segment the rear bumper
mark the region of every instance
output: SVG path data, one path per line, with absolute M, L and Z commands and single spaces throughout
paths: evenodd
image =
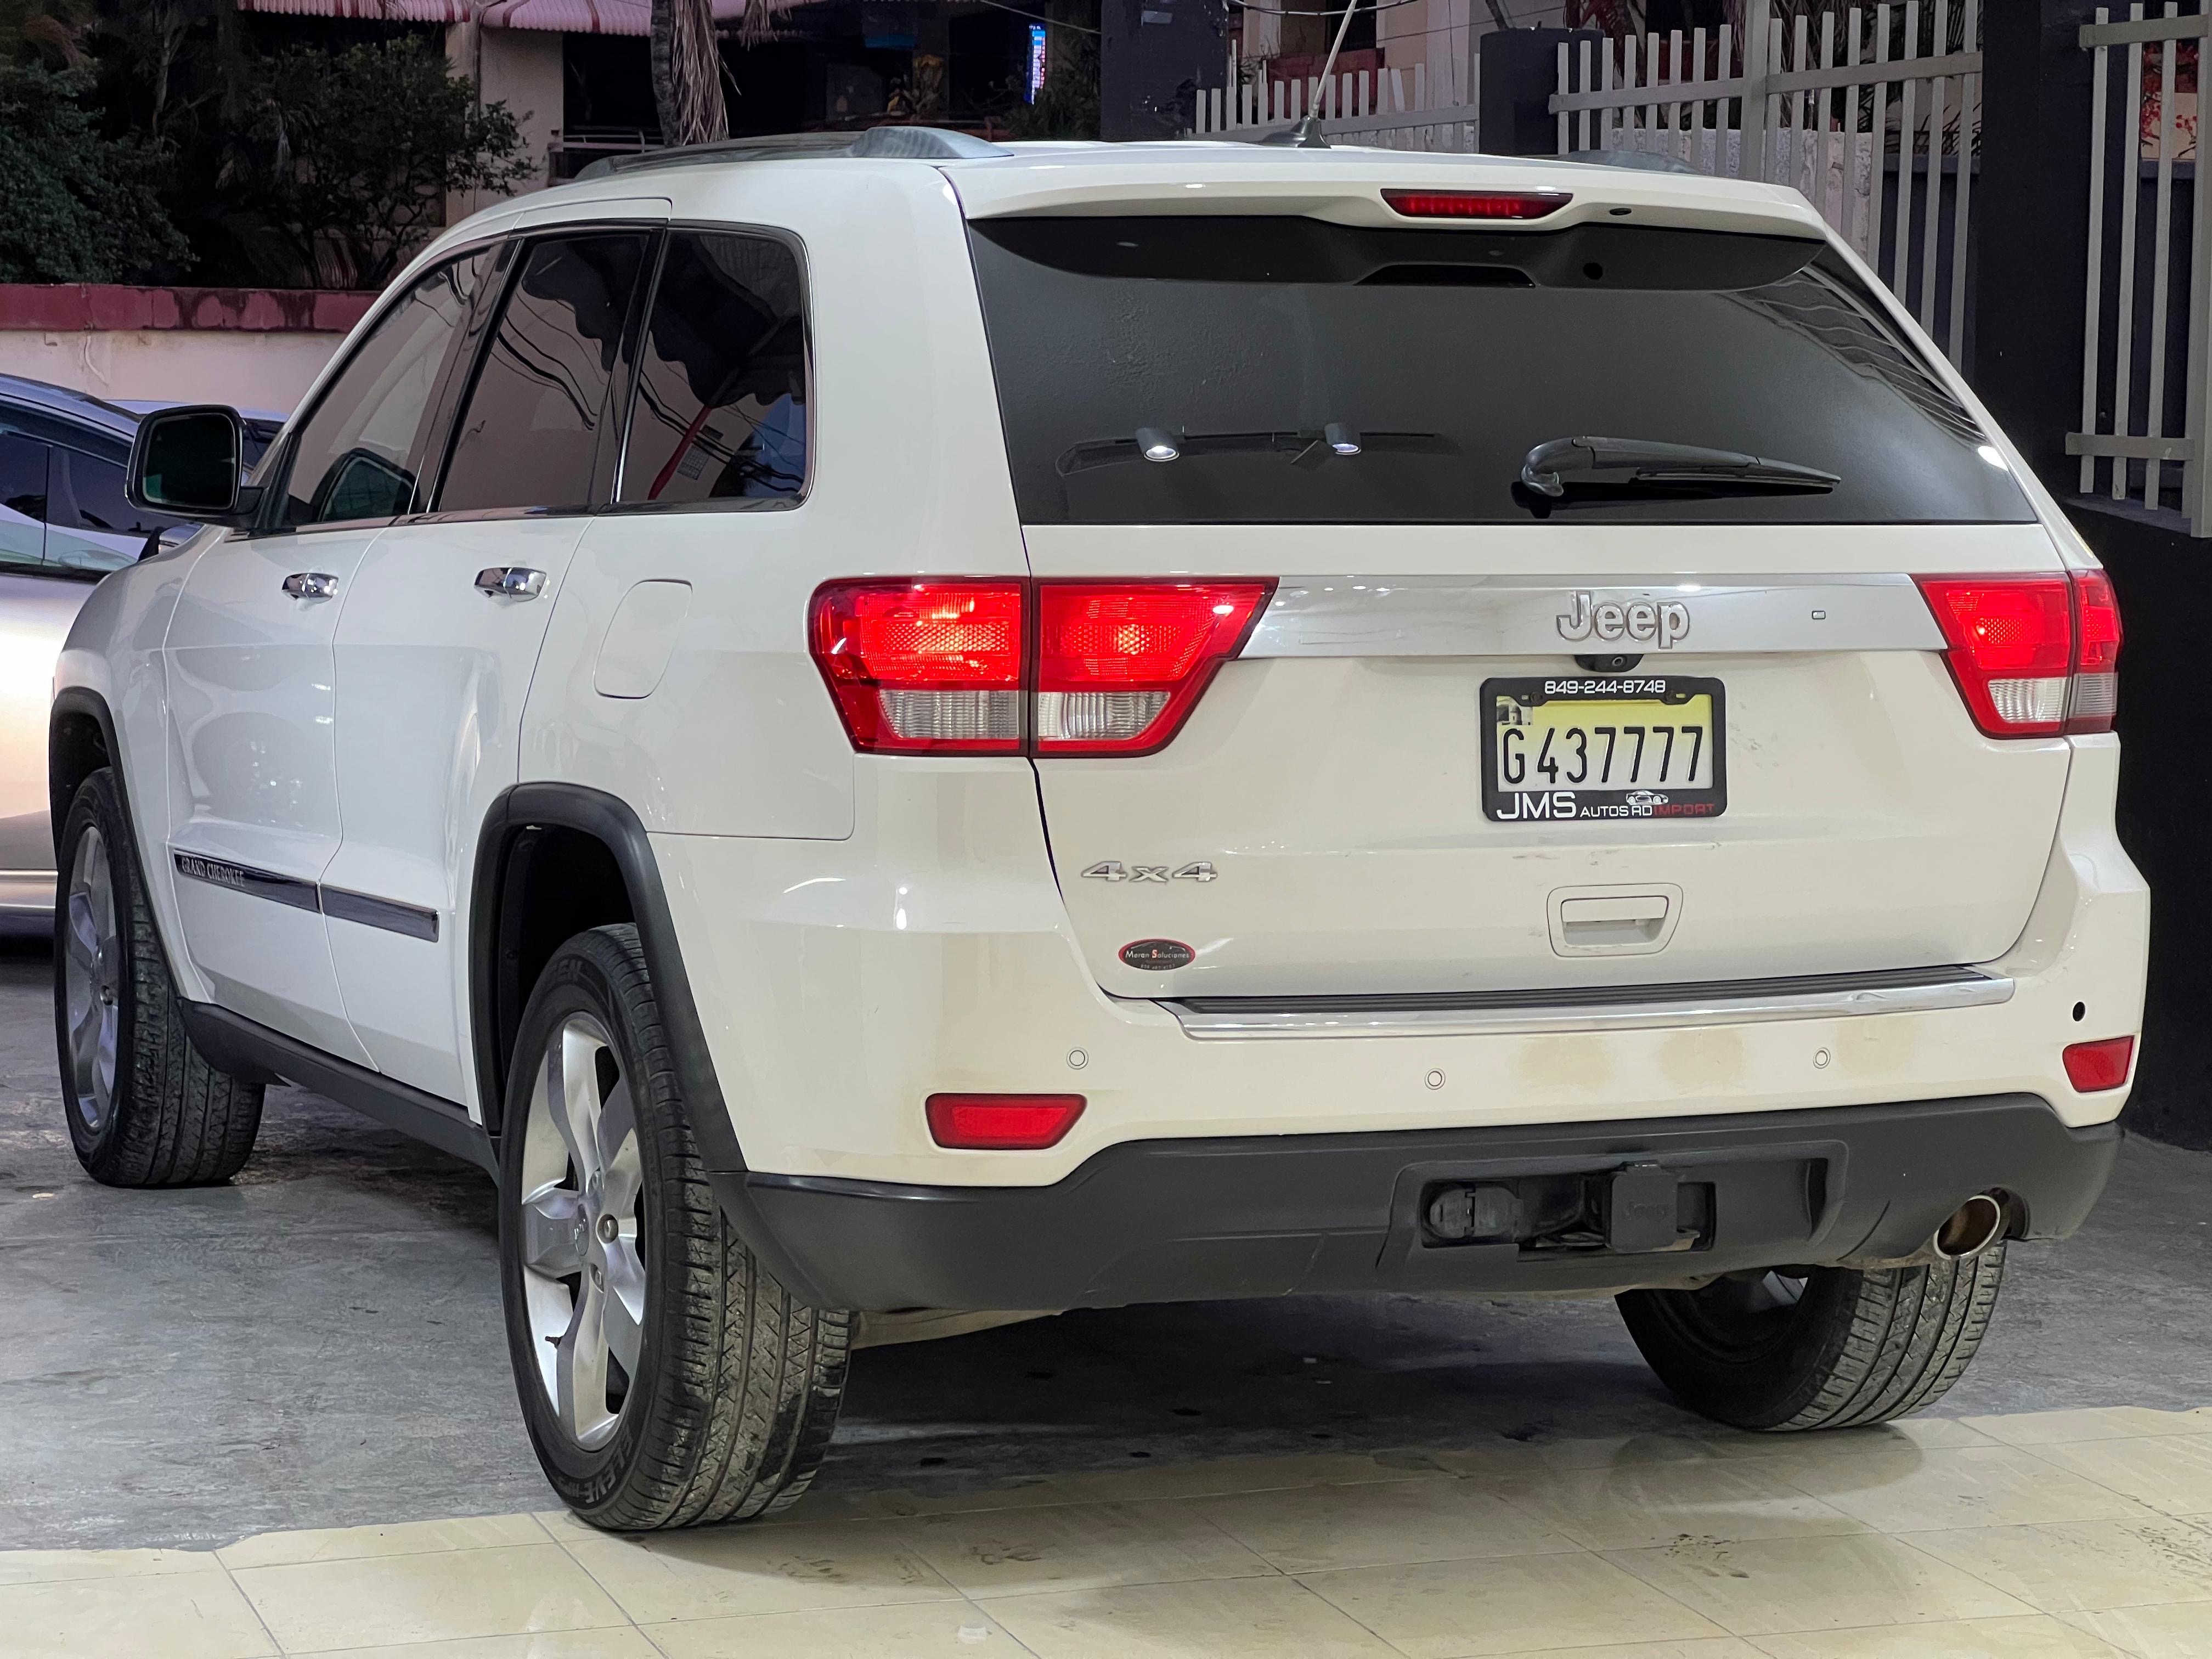
M 1782 1264 L 1866 1261 L 1911 1255 L 1967 1196 L 1996 1188 L 2020 1200 L 2027 1237 L 2062 1237 L 2077 1227 L 2103 1188 L 2119 1145 L 2116 1124 L 2069 1127 L 2042 1098 L 2011 1094 L 1887 1105 L 1538 1127 L 1501 1126 L 1393 1133 L 1154 1140 L 1119 1144 L 1096 1153 L 1065 1178 L 1044 1187 L 923 1186 L 817 1176 L 732 1174 L 716 1176 L 725 1206 L 796 1295 L 815 1305 L 864 1309 L 1042 1310 L 1327 1291 L 1415 1291 L 1491 1294 L 1598 1292 Z M 1435 1195 L 1458 1184 L 1493 1182 L 1534 1194 L 1579 1177 L 1594 1194 L 1630 1165 L 1656 1165 L 1675 1181 L 1687 1244 L 1659 1250 L 1440 1241 L 1424 1218 Z

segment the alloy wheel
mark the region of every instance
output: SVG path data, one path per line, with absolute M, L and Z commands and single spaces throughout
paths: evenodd
M 520 1214 L 524 1291 L 540 1381 L 558 1421 L 580 1448 L 593 1449 L 611 1438 L 638 1372 L 647 1281 L 641 1243 L 642 1172 L 633 1094 L 605 1027 L 587 1014 L 569 1015 L 552 1033 L 538 1066 L 523 1133 Z
M 97 827 L 88 827 L 77 841 L 66 889 L 64 948 L 64 1016 L 67 1024 L 70 1098 L 85 1129 L 96 1134 L 106 1122 L 112 1109 L 118 1060 L 121 980 L 123 957 L 111 864 L 103 834 Z

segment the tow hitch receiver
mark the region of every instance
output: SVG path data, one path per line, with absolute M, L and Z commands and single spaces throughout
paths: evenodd
M 1607 1247 L 1619 1254 L 1646 1253 L 1675 1249 L 1678 1243 L 1678 1179 L 1673 1172 L 1656 1164 L 1640 1164 L 1621 1170 L 1613 1176 L 1607 1187 L 1604 1220 Z
M 1525 1254 L 1587 1252 L 1636 1255 L 1697 1249 L 1710 1241 L 1714 1223 L 1715 1187 L 1710 1180 L 1683 1181 L 1676 1171 L 1652 1162 L 1607 1170 L 1560 1174 L 1510 1175 L 1444 1182 L 1428 1188 L 1423 1210 L 1424 1236 L 1431 1243 L 1451 1245 L 1509 1245 Z

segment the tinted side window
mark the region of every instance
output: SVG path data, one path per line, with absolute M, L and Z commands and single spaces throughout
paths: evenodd
M 0 568 L 18 569 L 43 562 L 44 523 L 47 509 L 48 445 L 15 433 L 0 432 Z
M 106 570 L 135 562 L 143 554 L 149 537 L 180 521 L 130 506 L 125 495 L 125 469 L 123 457 L 103 457 L 58 444 L 52 448 L 48 480 L 46 562 L 78 569 Z
M 172 526 L 179 520 L 131 506 L 125 495 L 125 465 L 123 459 L 101 457 L 58 446 L 53 451 L 49 484 L 49 523 L 57 527 L 139 537 Z
M 441 376 L 492 259 L 490 250 L 481 250 L 429 272 L 384 314 L 300 433 L 289 472 L 281 521 L 294 526 L 362 519 L 388 518 L 417 509 L 417 488 Z
M 597 233 L 540 240 L 531 246 L 483 357 L 458 427 L 452 459 L 437 504 L 440 511 L 588 507 L 599 441 L 609 418 L 609 390 L 648 242 L 643 233 Z
M 797 256 L 787 245 L 764 237 L 679 232 L 672 236 L 651 311 L 623 468 L 620 499 L 626 502 L 689 502 L 715 499 L 795 497 L 804 489 L 807 468 L 807 374 L 803 284 Z

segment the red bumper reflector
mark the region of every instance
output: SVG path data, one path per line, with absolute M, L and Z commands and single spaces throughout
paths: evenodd
M 2069 1045 L 2063 1050 L 2063 1060 L 2069 1081 L 2078 1092 L 2093 1092 L 2117 1088 L 2127 1082 L 2136 1038 L 2130 1036 Z
M 1567 205 L 1572 198 L 1569 191 L 1544 189 L 1524 191 L 1385 190 L 1382 193 L 1386 204 L 1403 216 L 1495 221 L 1526 221 L 1545 217 Z
M 1039 1150 L 1051 1147 L 1061 1140 L 1085 1109 L 1085 1097 L 1077 1095 L 941 1094 L 928 1096 L 925 1110 L 933 1138 L 940 1147 L 967 1150 Z

